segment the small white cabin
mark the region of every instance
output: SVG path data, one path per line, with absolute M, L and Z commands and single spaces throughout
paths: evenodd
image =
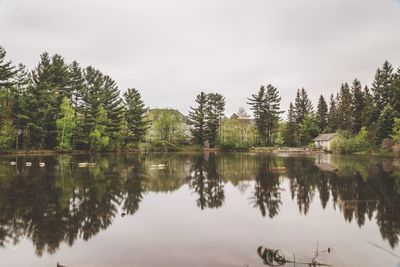
M 321 149 L 329 151 L 331 150 L 332 141 L 338 138 L 343 138 L 340 134 L 334 133 L 329 133 L 325 134 L 321 134 L 317 136 L 317 137 L 313 139 L 315 144 L 315 146 L 317 149 Z

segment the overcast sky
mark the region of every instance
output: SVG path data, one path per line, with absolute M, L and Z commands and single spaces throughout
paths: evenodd
M 226 113 L 230 115 L 243 105 L 247 110 L 246 98 L 257 91 L 261 84 L 271 83 L 279 89 L 282 97 L 282 109 L 287 109 L 289 102 L 293 101 L 297 89 L 303 87 L 307 89 L 315 105 L 321 92 L 328 98 L 331 92 L 337 92 L 342 82 L 350 82 L 357 77 L 365 84 L 370 84 L 377 68 L 387 59 L 395 66 L 400 66 L 400 0 L 171 0 L 145 0 L 141 1 L 103 0 L 0 0 L 0 45 L 7 50 L 8 58 L 32 68 L 36 65 L 42 52 L 59 53 L 69 62 L 76 60 L 84 66 L 92 65 L 115 79 L 122 91 L 132 86 L 141 92 L 146 104 L 151 107 L 174 107 L 186 114 L 199 91 L 217 91 L 226 97 Z

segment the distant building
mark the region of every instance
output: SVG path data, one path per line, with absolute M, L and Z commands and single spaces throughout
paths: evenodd
M 340 134 L 334 133 L 328 133 L 326 134 L 321 134 L 317 136 L 317 137 L 313 139 L 315 144 L 315 146 L 317 149 L 321 149 L 329 151 L 331 150 L 331 146 L 333 141 L 339 138 L 343 138 Z

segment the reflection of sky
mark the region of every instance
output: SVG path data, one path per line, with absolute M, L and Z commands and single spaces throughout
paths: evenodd
M 149 193 L 143 200 L 137 213 L 122 218 L 118 215 L 109 228 L 88 241 L 78 240 L 72 248 L 63 244 L 54 255 L 44 254 L 41 258 L 35 257 L 28 240 L 1 251 L 0 266 L 38 266 L 53 267 L 57 261 L 68 266 L 80 267 L 131 266 L 244 266 L 263 266 L 256 252 L 257 247 L 261 245 L 273 248 L 279 248 L 288 254 L 295 252 L 297 259 L 306 259 L 313 254 L 317 240 L 321 249 L 330 246 L 334 246 L 334 253 L 320 259 L 338 266 L 394 266 L 396 261 L 384 251 L 376 248 L 372 243 L 391 250 L 386 242 L 382 240 L 378 228 L 373 221 L 367 221 L 360 229 L 354 220 L 350 223 L 346 222 L 338 209 L 334 210 L 331 200 L 324 211 L 321 206 L 318 194 L 315 195 L 307 216 L 300 214 L 296 200 L 291 198 L 289 181 L 285 179 L 281 184 L 282 204 L 279 214 L 273 219 L 262 217 L 258 209 L 253 207 L 249 200 L 252 196 L 255 181 L 249 182 L 250 186 L 244 193 L 229 183 L 224 186 L 226 198 L 224 206 L 218 209 L 199 209 L 196 205 L 196 197 L 186 185 L 171 193 Z M 400 253 L 400 249 L 396 248 L 394 253 Z

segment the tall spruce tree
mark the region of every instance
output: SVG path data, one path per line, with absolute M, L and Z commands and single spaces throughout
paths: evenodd
M 269 146 L 273 145 L 273 135 L 276 130 L 278 126 L 279 117 L 282 112 L 280 109 L 280 104 L 281 98 L 279 95 L 277 88 L 269 84 L 266 87 L 262 85 L 257 94 L 253 94 L 251 98 L 248 99 L 248 103 L 251 107 L 251 110 L 253 110 L 257 129 L 260 136 L 262 140 L 262 144 Z
M 6 51 L 1 45 L 0 48 L 0 90 L 5 90 L 3 89 L 8 88 L 13 84 L 12 79 L 16 73 L 15 67 L 12 63 L 12 61 L 7 61 L 6 58 Z
M 399 111 L 400 109 L 400 66 L 397 70 L 397 71 L 393 76 L 392 91 L 390 100 L 391 106 L 392 106 L 394 110 Z
M 207 95 L 203 92 L 201 92 L 196 98 L 197 107 L 190 107 L 192 111 L 189 112 L 189 118 L 188 123 L 192 126 L 191 131 L 191 132 L 197 143 L 203 146 L 205 141 L 207 140 L 206 131 L 207 124 L 206 117 L 206 111 L 208 99 Z
M 265 94 L 265 86 L 261 86 L 259 90 L 256 94 L 253 94 L 250 99 L 249 97 L 247 104 L 251 105 L 250 110 L 254 111 L 253 112 L 253 113 L 258 134 L 260 137 L 261 141 L 261 145 L 264 145 L 266 140 L 266 134 L 267 130 L 265 120 L 264 104 Z
M 27 89 L 27 103 L 25 113 L 27 120 L 27 129 L 29 132 L 31 146 L 39 148 L 53 148 L 57 146 L 57 130 L 56 123 L 63 97 L 70 97 L 69 76 L 68 69 L 64 62 L 63 58 L 57 54 L 51 57 L 47 53 L 43 53 L 39 63 L 32 73 L 32 84 Z
M 323 132 L 326 128 L 328 125 L 328 107 L 323 95 L 321 95 L 318 102 L 317 110 L 315 118 L 317 122 L 318 127 L 320 132 Z
M 371 128 L 371 127 L 375 122 L 374 118 L 375 116 L 375 110 L 373 97 L 370 92 L 367 86 L 365 86 L 363 93 L 364 102 L 364 106 L 362 112 L 362 126 L 364 127 Z
M 331 94 L 330 99 L 329 111 L 328 118 L 328 126 L 330 131 L 334 132 L 336 131 L 338 127 L 337 108 L 337 104 L 333 94 Z
M 397 111 L 394 111 L 392 107 L 391 107 L 389 103 L 383 110 L 381 113 L 377 122 L 377 126 L 375 138 L 375 143 L 376 145 L 380 145 L 384 139 L 389 137 L 392 133 L 395 118 L 399 115 Z
M 287 125 L 286 130 L 284 136 L 285 144 L 289 146 L 293 146 L 296 144 L 295 141 L 295 134 L 297 126 L 295 115 L 295 111 L 292 102 L 290 102 L 289 107 L 287 118 Z
M 353 133 L 357 134 L 361 129 L 362 125 L 362 113 L 364 109 L 364 95 L 362 89 L 361 83 L 356 78 L 353 82 L 351 90 L 352 96 L 352 112 L 353 130 L 354 128 Z
M 393 75 L 393 68 L 391 64 L 387 61 L 385 61 L 381 69 L 379 68 L 377 69 L 374 80 L 372 86 L 372 91 L 375 105 L 374 120 L 378 118 L 381 112 L 386 106 L 386 105 L 390 103 L 390 99 L 392 91 Z
M 139 142 L 145 137 L 146 131 L 149 127 L 149 122 L 146 117 L 147 110 L 145 107 L 144 103 L 141 98 L 139 91 L 133 88 L 129 88 L 123 95 L 124 99 L 125 109 L 125 117 L 127 124 L 127 134 L 125 138 L 125 145 L 129 143 L 133 143 L 135 147 L 138 147 Z
M 220 94 L 216 93 L 211 93 L 207 95 L 206 114 L 207 137 L 210 147 L 215 147 L 216 142 L 219 128 L 221 121 L 222 116 L 224 115 L 225 105 L 225 101 L 224 97 Z
M 296 123 L 296 127 L 294 137 L 295 135 L 295 141 L 297 146 L 305 145 L 306 139 L 305 137 L 300 130 L 300 126 L 303 122 L 306 117 L 307 116 L 313 113 L 313 108 L 311 100 L 310 100 L 306 91 L 303 87 L 302 90 L 298 89 L 295 100 L 294 109 L 295 119 Z
M 341 87 L 339 95 L 339 100 L 337 108 L 337 113 L 340 118 L 340 120 L 338 120 L 340 129 L 350 132 L 352 132 L 353 125 L 352 116 L 353 112 L 352 97 L 349 86 L 346 82 L 340 86 Z

